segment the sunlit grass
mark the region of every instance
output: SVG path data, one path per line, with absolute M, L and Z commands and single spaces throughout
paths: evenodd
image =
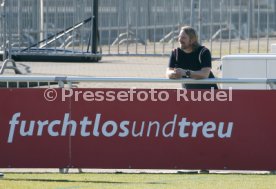
M 120 189 L 124 188 L 143 189 L 147 188 L 148 189 L 181 189 L 185 188 L 190 189 L 234 189 L 238 188 L 247 189 L 274 189 L 276 185 L 276 175 L 252 175 L 244 174 L 246 175 L 236 174 L 91 174 L 87 173 L 83 174 L 40 174 L 23 174 L 7 173 L 4 178 L 0 180 L 0 189 L 38 189 L 36 188 L 44 189 L 72 189 L 93 188 Z

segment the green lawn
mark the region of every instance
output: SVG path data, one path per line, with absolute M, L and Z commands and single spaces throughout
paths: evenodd
M 88 188 L 95 189 L 122 189 L 126 188 L 141 189 L 156 189 L 154 188 L 163 189 L 276 189 L 276 175 L 260 175 L 238 174 L 92 174 L 88 173 L 78 174 L 46 174 L 37 173 L 39 174 L 6 173 L 4 178 L 0 179 L 0 189 L 74 189 L 84 189 Z

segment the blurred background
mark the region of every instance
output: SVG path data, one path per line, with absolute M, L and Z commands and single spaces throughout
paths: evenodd
M 178 46 L 177 38 L 181 26 L 190 25 L 197 29 L 200 42 L 211 49 L 214 58 L 220 58 L 224 55 L 240 53 L 266 53 L 270 51 L 270 47 L 276 38 L 276 0 L 169 0 L 55 0 L 1 0 L 1 23 L 0 32 L 1 50 L 5 56 L 18 55 L 43 55 L 48 56 L 52 55 L 94 57 L 113 55 L 161 56 L 170 54 L 171 50 Z M 96 57 L 95 62 L 101 59 Z

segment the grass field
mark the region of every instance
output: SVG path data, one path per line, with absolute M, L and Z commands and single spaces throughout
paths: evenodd
M 137 189 L 212 189 L 276 189 L 276 175 L 266 175 L 244 174 L 97 174 L 93 173 L 71 174 L 41 173 L 32 174 L 28 173 L 6 173 L 4 178 L 0 179 L 0 189 L 75 189 L 86 189 L 88 188 L 95 189 L 99 188 L 104 189 L 122 189 L 126 188 Z

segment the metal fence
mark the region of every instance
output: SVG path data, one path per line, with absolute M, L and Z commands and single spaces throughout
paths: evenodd
M 94 14 L 97 13 L 97 1 L 92 1 L 88 0 L 84 1 L 52 0 L 3 0 L 1 3 L 1 49 L 7 53 L 3 53 L 4 59 L 9 55 L 9 59 L 12 55 L 15 57 L 24 54 L 24 55 L 35 56 L 37 55 L 42 56 L 53 55 L 57 56 L 68 57 L 68 60 L 73 57 L 86 58 L 97 57 L 97 53 L 99 52 L 98 45 L 97 21 Z
M 276 0 L 211 0 L 207 1 L 199 0 L 101 0 L 7 0 L 1 0 L 1 50 L 7 49 L 9 54 L 26 53 L 31 55 L 35 53 L 46 54 L 64 54 L 69 56 L 89 54 L 93 55 L 101 51 L 103 55 L 168 55 L 172 48 L 178 47 L 177 38 L 179 28 L 184 25 L 193 25 L 198 31 L 201 43 L 210 48 L 214 56 L 220 57 L 226 54 L 241 53 L 253 53 L 269 52 L 270 45 L 276 40 Z M 96 49 L 91 44 L 99 42 L 100 47 Z M 98 24 L 99 34 L 96 29 Z M 100 16 L 95 19 L 95 15 Z
M 105 0 L 100 2 L 100 19 L 99 23 L 101 38 L 101 43 L 103 46 L 103 52 L 110 54 L 165 54 L 170 53 L 171 49 L 178 46 L 177 39 L 179 28 L 184 25 L 191 25 L 197 29 L 199 34 L 199 40 L 211 49 L 214 55 L 220 57 L 226 54 L 256 52 L 254 53 L 268 52 L 272 41 L 275 41 L 276 33 L 275 17 L 276 5 L 276 0 L 266 0 L 262 1 L 258 0 L 211 0 L 207 1 L 199 0 L 143 0 L 139 1 L 131 0 Z
M 0 76 L 0 88 L 39 88 L 41 87 L 46 88 L 61 88 L 66 87 L 70 88 L 74 87 L 78 87 L 79 84 L 83 82 L 92 83 L 143 83 L 161 83 L 166 84 L 164 83 L 195 84 L 264 84 L 268 85 L 268 90 L 276 90 L 276 79 L 274 78 L 269 79 L 265 78 L 212 78 L 199 80 L 195 79 L 186 79 L 188 78 L 175 80 L 164 78 L 147 78 L 139 77 L 141 78 L 125 77 L 101 77 L 79 76 L 33 76 L 23 75 L 9 76 L 5 76 Z M 118 88 L 122 88 L 121 86 Z

